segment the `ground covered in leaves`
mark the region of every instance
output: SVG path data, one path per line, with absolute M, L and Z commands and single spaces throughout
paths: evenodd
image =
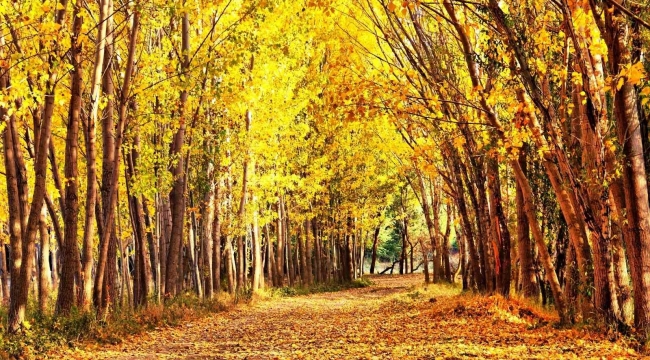
M 82 359 L 151 359 L 174 358 L 257 359 L 360 359 L 517 358 L 538 359 L 571 358 L 626 358 L 640 356 L 621 338 L 614 338 L 603 333 L 577 329 L 556 329 L 553 325 L 556 319 L 549 313 L 515 300 L 505 300 L 499 297 L 482 297 L 459 294 L 458 288 L 440 285 L 423 288 L 421 275 L 407 276 L 385 276 L 372 278 L 374 285 L 359 289 L 259 301 L 177 327 L 165 328 L 128 338 L 118 345 L 86 345 L 73 350 L 64 350 L 59 356 Z

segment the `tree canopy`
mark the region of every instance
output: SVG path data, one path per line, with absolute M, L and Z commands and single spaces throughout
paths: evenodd
M 648 61 L 649 7 L 641 2 L 624 0 L 443 0 L 427 2 L 416 0 L 220 0 L 216 1 L 0 0 L 0 123 L 3 151 L 0 203 L 2 298 L 8 305 L 8 332 L 17 332 L 24 326 L 30 297 L 38 298 L 38 310 L 66 316 L 75 308 L 107 317 L 118 305 L 138 308 L 192 291 L 201 299 L 277 287 L 353 281 L 388 260 L 387 272 L 399 264 L 400 274 L 422 268 L 427 282 L 461 282 L 463 289 L 508 296 L 513 292 L 554 307 L 563 323 L 594 320 L 647 335 L 650 328 L 650 208 L 648 173 L 650 162 Z

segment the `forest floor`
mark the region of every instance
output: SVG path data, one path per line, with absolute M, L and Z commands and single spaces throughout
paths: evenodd
M 167 328 L 133 336 L 116 345 L 85 344 L 74 350 L 65 350 L 57 356 L 81 359 L 166 359 L 174 358 L 217 359 L 405 359 L 514 358 L 518 359 L 593 358 L 627 358 L 640 356 L 624 338 L 579 328 L 557 329 L 553 325 L 556 320 L 551 313 L 517 300 L 505 300 L 498 296 L 484 297 L 461 294 L 456 287 L 442 285 L 422 286 L 422 275 L 378 276 L 372 278 L 373 286 L 336 292 L 257 301 L 177 327 Z

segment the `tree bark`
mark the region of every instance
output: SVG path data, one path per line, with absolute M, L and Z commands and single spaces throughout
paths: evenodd
M 313 278 L 312 255 L 312 243 L 310 239 L 312 232 L 311 230 L 312 224 L 311 220 L 307 219 L 309 220 L 305 220 L 305 249 L 306 265 L 305 272 L 304 276 L 306 285 L 310 285 L 313 284 Z
M 516 182 L 516 191 L 517 227 L 517 233 L 518 255 L 520 263 L 520 273 L 519 277 L 521 286 L 521 291 L 524 296 L 528 298 L 538 298 L 540 294 L 536 278 L 532 254 L 532 245 L 530 237 L 529 225 L 524 206 L 524 200 L 521 186 Z M 526 159 L 526 148 L 522 148 L 519 153 L 519 157 L 518 161 L 525 177 L 527 172 Z
M 252 236 L 252 250 L 253 256 L 252 273 L 253 271 L 252 287 L 254 292 L 259 290 L 263 288 L 263 266 L 260 234 L 258 220 L 258 215 L 257 210 L 253 213 Z M 256 203 L 257 201 L 255 197 L 253 197 L 253 202 Z
M 120 152 L 127 120 L 127 109 L 129 97 L 131 80 L 133 74 L 137 39 L 139 30 L 140 16 L 139 11 L 134 11 L 132 26 L 129 42 L 129 48 L 123 84 L 119 101 L 118 124 L 117 128 L 113 129 L 112 109 L 112 101 L 108 104 L 103 124 L 103 141 L 104 145 L 102 191 L 102 219 L 98 219 L 98 230 L 101 226 L 100 248 L 94 284 L 93 299 L 99 314 L 103 314 L 116 296 L 115 278 L 117 274 L 116 262 L 117 252 L 117 235 L 115 229 L 115 211 L 117 204 Z M 113 88 L 112 79 L 108 77 L 112 73 L 110 64 L 107 64 L 105 72 L 104 92 L 111 94 Z M 107 32 L 112 33 L 112 21 L 109 20 Z M 107 46 L 107 55 L 113 51 L 112 46 Z M 112 37 L 107 36 L 107 44 L 112 43 Z M 110 0 L 109 13 L 112 13 L 112 1 Z M 111 56 L 105 56 L 106 59 L 111 59 Z
M 440 248 L 437 237 L 437 233 L 438 229 L 435 228 L 434 223 L 431 217 L 431 212 L 433 211 L 437 212 L 439 209 L 431 209 L 425 186 L 424 180 L 422 174 L 418 171 L 419 186 L 421 197 L 421 202 L 431 245 L 431 251 L 433 255 L 433 282 L 438 283 L 441 279 L 441 270 L 442 266 L 440 262 L 440 257 L 436 255 Z M 428 262 L 428 257 L 422 242 L 422 251 L 424 259 L 424 265 L 426 282 L 429 283 Z
M 284 244 L 284 233 L 283 229 L 282 206 L 281 198 L 279 198 L 277 205 L 277 210 L 278 218 L 276 222 L 276 233 L 277 239 L 276 258 L 275 263 L 276 261 L 276 276 L 277 282 L 276 286 L 280 287 L 283 283 L 284 279 L 284 251 L 285 253 Z
M 499 286 L 498 290 L 502 295 L 507 297 L 509 295 L 511 282 L 511 269 L 510 248 L 511 244 L 510 234 L 502 207 L 501 188 L 497 159 L 488 159 L 488 184 L 490 188 L 490 207 L 493 226 L 495 230 L 495 239 L 497 242 L 495 248 L 495 260 L 499 260 L 496 274 Z
M 447 219 L 446 223 L 445 230 L 442 241 L 443 241 L 442 248 L 442 260 L 444 268 L 445 277 L 446 281 L 450 283 L 454 283 L 454 275 L 451 270 L 450 258 L 449 249 L 449 243 L 451 228 L 453 221 L 453 211 L 451 211 L 451 206 L 447 204 Z
M 622 147 L 624 159 L 623 164 L 623 177 L 627 218 L 631 235 L 625 239 L 634 290 L 634 320 L 635 326 L 646 338 L 650 332 L 650 278 L 646 272 L 650 266 L 650 210 L 647 179 L 647 171 L 645 167 L 639 117 L 637 110 L 637 101 L 634 85 L 624 78 L 624 83 L 615 94 L 614 101 L 614 111 L 619 142 Z M 610 10 L 604 11 L 605 15 L 606 31 L 605 35 L 609 50 L 611 75 L 619 74 L 625 65 L 631 63 L 631 54 L 626 42 L 630 35 L 629 26 L 619 8 L 615 7 Z
M 92 291 L 93 247 L 95 212 L 95 207 L 97 200 L 97 193 L 96 144 L 96 126 L 102 77 L 102 71 L 104 63 L 104 57 L 106 44 L 107 16 L 109 0 L 101 0 L 99 4 L 99 21 L 97 29 L 98 33 L 96 41 L 95 60 L 91 89 L 90 104 L 91 112 L 85 127 L 86 154 L 87 164 L 87 186 L 86 190 L 87 196 L 82 256 L 82 283 L 83 285 L 80 306 L 85 311 L 89 311 L 92 304 Z
M 375 273 L 375 267 L 377 258 L 378 240 L 381 227 L 381 225 L 379 225 L 375 228 L 373 236 L 373 243 L 371 259 L 370 271 L 370 275 Z
M 82 8 L 82 2 L 78 0 L 75 5 L 73 31 L 71 43 L 71 56 L 73 68 L 72 77 L 70 107 L 67 128 L 64 171 L 66 180 L 65 185 L 66 199 L 65 203 L 66 207 L 64 214 L 64 237 L 62 253 L 63 263 L 56 308 L 57 315 L 67 315 L 73 306 L 77 306 L 77 290 L 81 283 L 80 274 L 79 252 L 77 243 L 79 206 L 78 191 L 78 145 L 82 95 L 82 81 L 83 69 L 81 68 L 82 46 L 78 39 L 81 32 L 83 19 L 80 15 Z
M 177 295 L 182 289 L 182 266 L 179 259 L 182 250 L 185 208 L 185 191 L 184 158 L 181 152 L 185 137 L 186 123 L 186 105 L 188 97 L 188 91 L 184 88 L 181 92 L 178 112 L 179 118 L 179 127 L 174 136 L 170 151 L 171 156 L 176 158 L 177 163 L 170 167 L 170 171 L 174 179 L 173 187 L 169 195 L 170 204 L 172 216 L 172 225 L 169 249 L 167 256 L 167 261 L 166 282 L 165 291 L 172 296 Z M 190 28 L 188 11 L 185 11 L 182 16 L 181 36 L 182 40 L 181 49 L 181 72 L 184 76 L 188 76 L 187 72 L 189 68 L 190 57 L 189 50 L 189 45 Z
M 50 251 L 50 241 L 49 230 L 47 226 L 46 215 L 46 207 L 42 208 L 39 229 L 40 243 L 41 245 L 39 261 L 38 292 L 38 299 L 39 309 L 43 314 L 46 310 L 50 292 L 51 284 Z M 1 256 L 5 255 L 3 251 L 0 255 Z M 3 249 L 4 245 L 0 244 Z

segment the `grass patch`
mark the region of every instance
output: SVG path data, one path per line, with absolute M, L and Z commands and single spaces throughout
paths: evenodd
M 370 286 L 373 284 L 370 280 L 364 277 L 364 278 L 357 279 L 350 282 L 344 283 L 329 282 L 316 284 L 309 286 L 288 287 L 276 288 L 269 290 L 272 292 L 268 295 L 272 297 L 289 297 L 302 296 L 312 294 L 343 291 L 349 289 L 364 288 Z

